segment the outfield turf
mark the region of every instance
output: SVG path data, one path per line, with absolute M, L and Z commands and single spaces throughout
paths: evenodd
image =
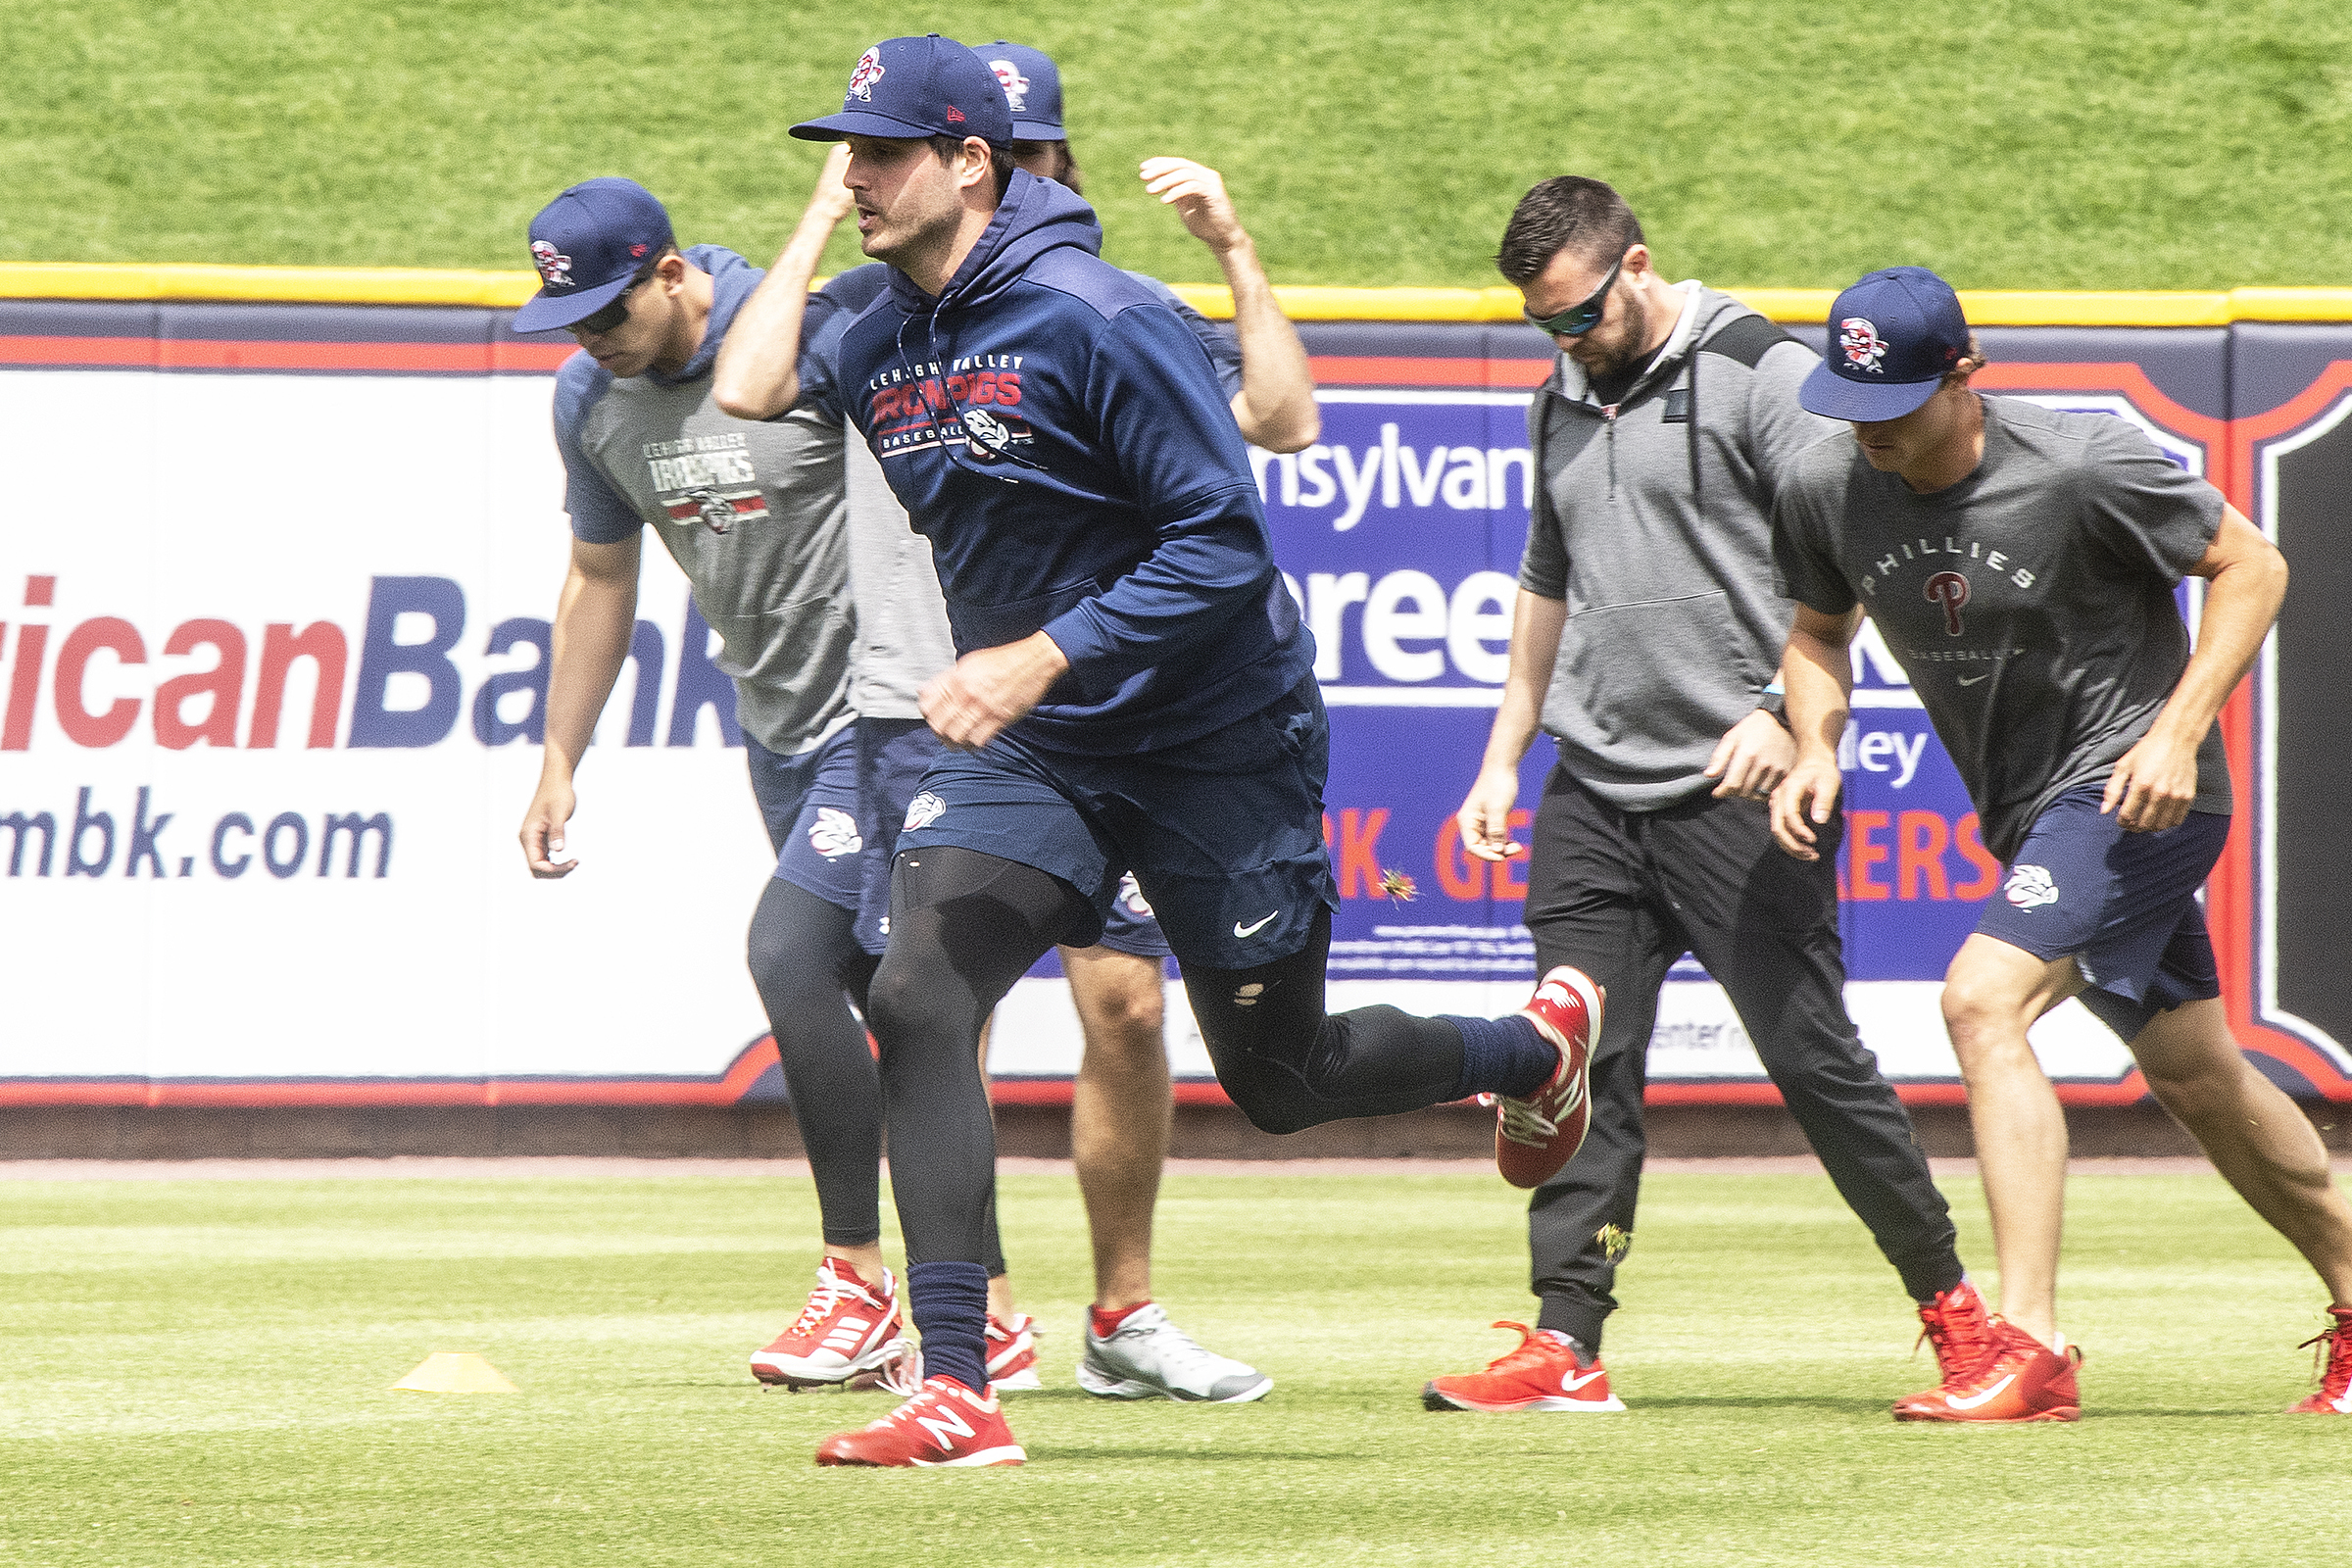
M 2211 1177 L 2079 1177 L 2073 1186 L 2065 1324 L 2088 1348 L 2082 1424 L 2011 1430 L 1895 1426 L 1886 1405 L 1929 1378 L 1893 1281 L 1822 1177 L 1656 1175 L 1608 1352 L 1628 1415 L 1490 1417 L 1420 1409 L 1423 1379 L 1479 1364 L 1512 1341 L 1484 1322 L 1527 1311 L 1517 1208 L 1491 1177 L 1316 1175 L 1175 1179 L 1160 1206 L 1160 1295 L 1183 1325 L 1278 1378 L 1262 1404 L 1223 1407 L 1102 1404 L 1071 1385 L 1084 1285 L 1080 1212 L 1067 1178 L 1008 1177 L 1002 1191 L 1007 1237 L 1048 1337 L 1045 1390 L 1008 1401 L 1033 1460 L 1023 1470 L 902 1473 L 815 1470 L 815 1442 L 889 1409 L 890 1396 L 761 1393 L 743 1366 L 805 1293 L 814 1216 L 807 1184 L 721 1178 L 10 1183 L 0 1257 L 0 1562 L 47 1565 L 1025 1564 L 2271 1564 L 2340 1561 L 2343 1424 L 2277 1413 L 2304 1390 L 2319 1291 L 2305 1269 Z M 483 1350 L 522 1392 L 459 1397 L 387 1388 L 433 1349 Z M 1970 1256 L 1986 1257 L 1981 1200 L 1973 1183 L 1950 1182 Z
M 774 7 L 704 0 L 649 6 L 612 0 L 393 0 L 328 7 L 303 0 L 83 0 L 73 6 L 7 5 L 0 28 L 0 259 L 520 268 L 527 218 L 563 184 L 600 172 L 636 175 L 668 201 L 685 238 L 734 245 L 764 265 L 791 229 L 820 153 L 784 127 L 837 107 L 850 65 L 876 36 L 938 29 L 979 44 L 1007 29 L 1064 63 L 1075 144 L 1118 261 L 1180 281 L 1218 281 L 1213 263 L 1135 184 L 1134 165 L 1151 154 L 1185 153 L 1224 167 L 1278 283 L 1482 285 L 1509 207 L 1534 180 L 1574 171 L 1618 182 L 1647 222 L 1666 269 L 1720 284 L 1838 287 L 1877 265 L 1926 263 L 1969 288 L 2160 288 L 2352 284 L 2340 216 L 2352 202 L 2352 10 L 2337 0 L 2102 0 L 2057 8 L 2030 0 L 1499 0 L 1478 5 L 1403 0 L 1185 0 L 1108 8 L 1096 0 Z M 858 260 L 844 237 L 829 265 Z

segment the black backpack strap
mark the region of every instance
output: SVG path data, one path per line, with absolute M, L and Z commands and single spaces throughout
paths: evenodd
M 1753 369 L 1768 351 L 1779 343 L 1795 341 L 1791 336 L 1761 315 L 1742 314 L 1704 339 L 1699 346 L 1700 351 L 1724 356 Z

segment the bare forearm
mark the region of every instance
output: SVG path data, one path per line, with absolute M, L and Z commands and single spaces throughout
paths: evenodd
M 542 769 L 569 779 L 594 734 L 595 724 L 629 653 L 634 626 L 636 584 L 589 577 L 575 572 L 566 580 L 553 629 Z
M 1847 722 L 1852 670 L 1843 645 L 1801 627 L 1791 631 L 1780 670 L 1785 692 L 1784 712 L 1801 757 L 1826 751 L 1834 755 Z
M 837 220 L 813 207 L 803 218 L 793 235 L 758 288 L 745 303 L 725 338 L 714 368 L 713 398 L 722 411 L 741 418 L 764 419 L 788 410 L 799 397 L 797 366 L 809 286 Z
M 2153 727 L 2189 746 L 2200 742 L 2223 707 L 2251 666 L 2282 605 L 2288 573 L 2283 560 L 2274 554 L 2233 562 L 2216 574 L 2207 587 L 2194 652 Z
M 1243 388 L 1236 413 L 1247 437 L 1261 448 L 1280 453 L 1297 452 L 1313 443 L 1320 432 L 1310 362 L 1295 327 L 1283 313 L 1256 257 L 1253 242 L 1246 233 L 1218 255 L 1234 299 L 1234 322 L 1243 360 Z
M 1550 600 L 1521 588 L 1515 600 L 1509 662 L 1505 685 L 1482 761 L 1482 768 L 1516 769 L 1539 732 L 1542 707 L 1555 665 L 1566 608 L 1564 601 Z

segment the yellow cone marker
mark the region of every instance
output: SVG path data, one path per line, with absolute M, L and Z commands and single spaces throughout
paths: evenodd
M 510 1393 L 518 1391 L 479 1352 L 433 1352 L 405 1378 L 391 1386 L 397 1390 L 452 1394 Z

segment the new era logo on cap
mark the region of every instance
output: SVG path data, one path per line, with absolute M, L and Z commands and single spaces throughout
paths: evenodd
M 1924 268 L 1900 267 L 1869 273 L 1838 296 L 1830 315 L 1832 337 L 1827 355 L 1802 383 L 1799 401 L 1807 410 L 1829 417 L 1867 422 L 1897 418 L 1929 401 L 1945 375 L 1968 352 L 1969 329 L 1955 293 L 1943 279 Z
M 864 51 L 853 69 L 840 113 L 793 125 L 790 133 L 802 139 L 831 141 L 855 134 L 901 140 L 938 135 L 976 136 L 998 145 L 1013 140 L 1012 116 L 997 75 L 981 58 L 960 42 L 936 34 L 887 39 Z

